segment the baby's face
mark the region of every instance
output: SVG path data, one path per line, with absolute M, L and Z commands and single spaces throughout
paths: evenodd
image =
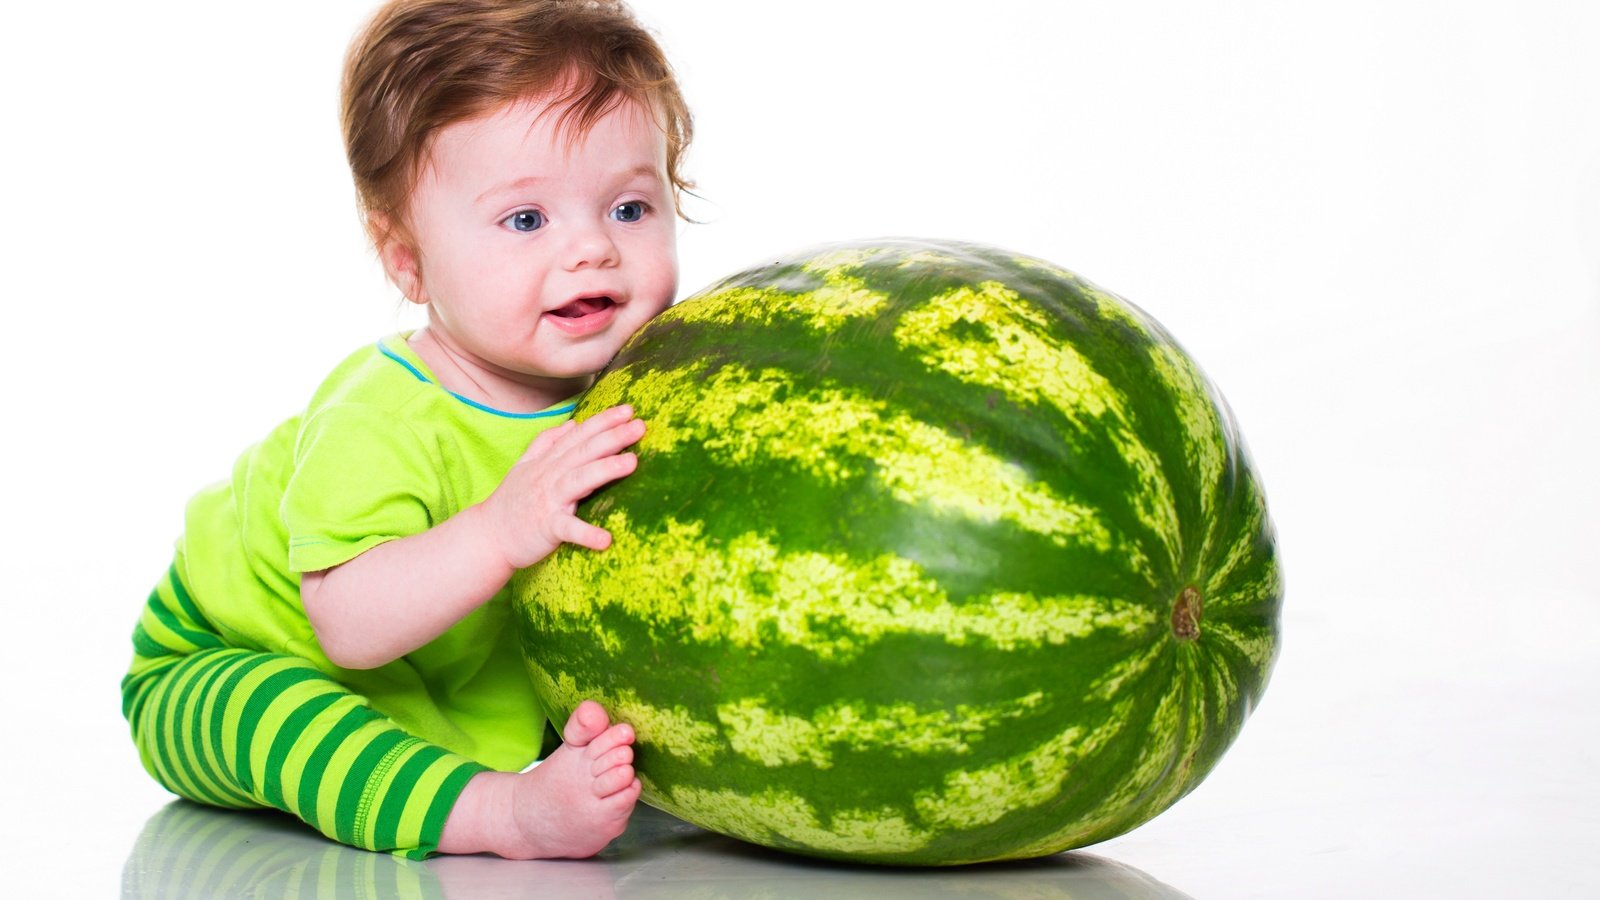
M 539 101 L 523 101 L 440 130 L 410 202 L 410 223 L 420 251 L 421 295 L 412 298 L 429 304 L 429 328 L 489 369 L 505 375 L 547 379 L 581 379 L 601 369 L 633 333 L 670 304 L 677 287 L 674 205 L 666 174 L 665 139 L 644 108 L 625 101 L 581 137 L 557 125 L 560 112 Z

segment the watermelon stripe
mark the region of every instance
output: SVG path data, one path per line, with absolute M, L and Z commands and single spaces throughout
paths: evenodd
M 1181 433 L 1183 449 L 1190 464 L 1196 469 L 1199 482 L 1204 485 L 1219 485 L 1222 481 L 1226 443 L 1222 438 L 1222 423 L 1213 402 L 1205 379 L 1190 359 L 1172 344 L 1152 344 L 1149 349 L 1150 361 L 1161 379 L 1168 387 L 1167 395 L 1174 401 L 1183 429 Z M 1213 521 L 1213 492 L 1207 490 L 1198 492 L 1201 520 Z
M 889 556 L 868 560 L 809 552 L 787 553 L 759 535 L 747 534 L 719 549 L 707 545 L 696 524 L 668 521 L 660 532 L 633 527 L 624 514 L 616 513 L 599 522 L 614 537 L 611 552 L 632 562 L 625 572 L 610 572 L 610 559 L 598 554 L 571 554 L 543 570 L 547 585 L 542 603 L 546 615 L 571 617 L 565 627 L 577 630 L 597 624 L 600 609 L 616 605 L 646 627 L 682 621 L 693 640 L 714 636 L 751 648 L 776 641 L 806 649 L 823 658 L 847 658 L 886 634 L 919 634 L 936 636 L 955 644 L 978 639 L 1007 650 L 1021 645 L 1060 644 L 1105 628 L 1128 636 L 1148 633 L 1162 622 L 1147 606 L 1103 597 L 1035 597 L 1005 592 L 956 605 L 910 560 Z M 595 597 L 581 587 L 605 578 L 617 588 Z M 768 585 L 763 593 L 749 591 L 752 581 Z
M 752 793 L 680 786 L 660 794 L 660 805 L 668 811 L 689 811 L 709 829 L 725 833 L 764 837 L 766 843 L 788 849 L 846 853 L 866 845 L 887 853 L 909 853 L 924 847 L 935 837 L 932 831 L 918 828 L 892 810 L 851 810 L 824 821 L 814 806 L 798 793 L 769 789 Z
M 1263 628 L 1247 631 L 1225 622 L 1212 621 L 1207 627 L 1207 633 L 1244 657 L 1253 669 L 1259 670 L 1269 666 L 1275 655 L 1277 643 L 1275 631 Z
M 1264 534 L 1266 511 L 1259 498 L 1252 491 L 1240 499 L 1241 509 L 1234 511 L 1239 527 L 1221 559 L 1209 565 L 1209 574 L 1205 591 L 1211 595 L 1222 594 L 1224 588 L 1235 576 L 1236 570 L 1245 567 L 1263 551 L 1271 549 L 1270 532 Z
M 1025 754 L 982 768 L 955 771 L 946 776 L 939 790 L 925 792 L 916 796 L 916 807 L 921 818 L 939 828 L 972 828 L 994 822 L 1016 810 L 1039 806 L 1055 796 L 1078 762 L 1096 753 L 1113 737 L 1129 725 L 1125 719 L 1112 714 L 1092 730 L 1079 725 L 1070 726 L 1062 733 L 1052 736 Z
M 896 501 L 927 504 L 936 514 L 965 516 L 980 522 L 1006 520 L 1060 543 L 1084 544 L 1105 552 L 1114 548 L 1110 530 L 1093 509 L 1057 496 L 1045 485 L 1032 481 L 1025 471 L 947 433 L 906 417 L 889 414 L 886 404 L 833 388 L 802 393 L 789 374 L 773 368 L 752 372 L 732 364 L 709 375 L 700 367 L 637 374 L 621 370 L 613 381 L 632 404 L 653 410 L 653 425 L 638 445 L 639 452 L 666 455 L 690 441 L 706 449 L 717 464 L 731 467 L 765 465 L 776 459 L 793 462 L 823 483 L 839 484 L 870 473 Z M 1129 543 L 1116 545 L 1142 560 L 1142 551 Z M 701 384 L 708 395 L 698 397 L 695 386 Z
M 1118 696 L 1126 685 L 1138 684 L 1138 680 L 1152 669 L 1163 656 L 1170 651 L 1170 646 L 1164 642 L 1153 643 L 1136 655 L 1120 660 L 1092 683 L 1083 698 L 1084 702 L 1109 700 Z
M 718 706 L 717 715 L 725 739 L 736 754 L 766 766 L 790 765 L 801 761 L 824 770 L 834 765 L 836 749 L 857 752 L 876 748 L 893 749 L 909 755 L 963 754 L 973 740 L 1038 708 L 1045 698 L 1041 690 L 1018 698 L 992 705 L 959 704 L 952 708 L 923 709 L 907 702 L 888 706 L 840 703 L 814 708 L 803 717 L 772 710 L 769 697 L 748 697 Z
M 1090 419 L 1114 441 L 1122 457 L 1131 463 L 1138 477 L 1136 512 L 1148 529 L 1162 539 L 1170 569 L 1180 557 L 1177 515 L 1171 489 L 1155 457 L 1132 430 L 1125 396 L 1071 345 L 1046 339 L 1047 319 L 1018 293 L 997 282 L 987 282 L 938 295 L 900 318 L 894 337 L 899 345 L 913 350 L 926 366 L 952 374 L 966 383 L 1000 391 L 1019 405 L 1052 405 L 1078 429 L 1085 429 Z
M 581 685 L 568 673 L 553 676 L 541 669 L 530 673 L 542 698 L 553 704 L 550 708 L 571 711 L 587 698 L 604 697 L 607 710 L 614 720 L 631 724 L 641 741 L 650 745 L 653 750 L 685 758 L 702 758 L 719 750 L 722 745 L 716 728 L 684 707 L 665 708 L 648 703 L 631 690 L 615 688 L 601 689 L 599 685 L 587 683 Z
M 798 284 L 785 285 L 799 290 L 781 291 L 765 286 L 731 286 L 721 293 L 721 302 L 680 305 L 672 309 L 672 318 L 677 321 L 724 326 L 771 326 L 782 320 L 797 321 L 813 331 L 831 332 L 849 320 L 870 318 L 880 313 L 891 300 L 887 294 L 875 290 L 849 271 L 869 262 L 879 254 L 875 249 L 845 248 L 805 261 L 796 268 L 810 277 Z

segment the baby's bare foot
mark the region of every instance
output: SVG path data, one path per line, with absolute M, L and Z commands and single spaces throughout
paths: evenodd
M 641 788 L 634 774 L 634 730 L 630 724 L 613 724 L 599 704 L 587 699 L 566 720 L 563 745 L 529 772 L 479 772 L 468 782 L 446 820 L 437 848 L 448 854 L 494 854 L 519 860 L 592 857 L 625 829 Z
M 634 731 L 628 724 L 611 724 L 603 707 L 587 700 L 576 709 L 563 729 L 564 743 L 536 767 L 523 773 L 481 772 L 470 779 L 445 822 L 438 849 L 451 854 L 490 852 L 509 858 L 583 858 L 595 854 L 623 831 L 642 789 L 632 766 Z
M 569 718 L 563 731 L 564 743 L 535 768 L 519 776 L 513 790 L 513 808 L 516 822 L 531 857 L 584 858 L 595 854 L 624 830 L 642 788 L 632 766 L 634 731 L 627 723 L 611 724 L 603 707 L 592 701 L 584 701 Z

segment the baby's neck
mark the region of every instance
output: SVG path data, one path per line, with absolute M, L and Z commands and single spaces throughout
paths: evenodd
M 543 378 L 503 370 L 479 360 L 430 328 L 424 327 L 413 333 L 407 343 L 428 368 L 442 388 L 497 411 L 523 414 L 543 411 L 587 389 L 593 381 L 593 376 L 573 379 Z

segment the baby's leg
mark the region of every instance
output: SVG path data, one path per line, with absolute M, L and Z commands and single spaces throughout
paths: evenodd
M 226 647 L 189 599 L 178 578 L 169 575 L 153 594 L 135 633 L 135 662 L 124 684 L 124 708 L 146 769 L 164 786 L 183 797 L 210 805 L 238 808 L 274 807 L 296 816 L 337 841 L 366 849 L 391 850 L 419 860 L 436 851 L 444 820 L 467 782 L 485 767 L 407 734 L 353 693 L 299 657 Z
M 490 852 L 512 858 L 583 858 L 593 855 L 622 832 L 642 789 L 632 767 L 634 732 L 629 724 L 612 724 L 599 704 L 587 700 L 576 709 L 563 730 L 564 743 L 537 767 L 521 774 L 490 772 L 479 773 L 469 782 L 446 822 L 438 849 L 447 853 Z
M 272 807 L 293 814 L 335 841 L 367 849 L 399 851 L 415 859 L 434 852 L 448 811 L 467 781 L 484 767 L 407 734 L 357 696 L 298 657 L 223 648 L 191 654 L 151 685 L 134 723 L 135 738 L 147 768 L 165 787 L 190 800 L 235 808 Z

